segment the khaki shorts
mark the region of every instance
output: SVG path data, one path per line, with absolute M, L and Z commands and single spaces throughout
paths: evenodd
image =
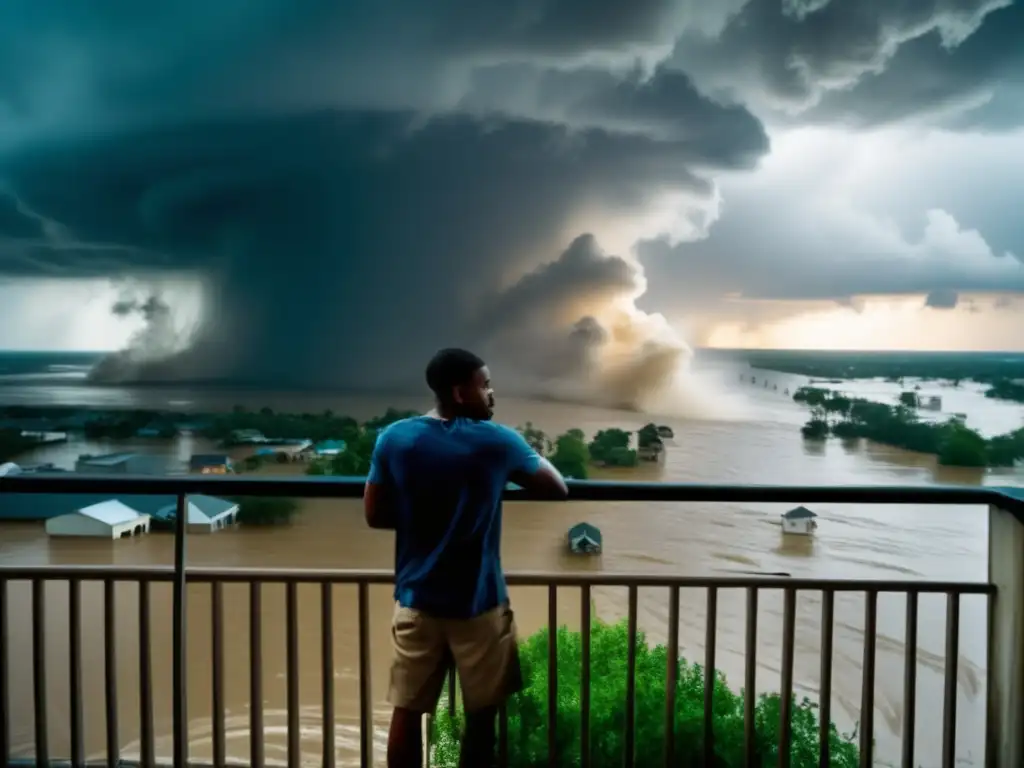
M 437 705 L 448 669 L 454 663 L 460 679 L 463 704 L 467 713 L 499 705 L 522 688 L 515 623 L 512 609 L 506 604 L 472 619 L 462 620 L 437 618 L 418 610 L 396 605 L 392 629 L 395 654 L 392 666 L 388 700 L 393 706 L 421 713 L 432 713 Z

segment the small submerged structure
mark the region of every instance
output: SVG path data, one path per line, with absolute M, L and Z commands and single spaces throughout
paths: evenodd
M 670 439 L 675 435 L 669 426 L 652 424 L 648 423 L 637 432 L 637 454 L 639 459 L 645 461 L 657 461 L 663 456 L 665 448 L 663 439 Z
M 782 515 L 782 528 L 784 534 L 789 534 L 810 535 L 817 527 L 816 519 L 817 515 L 805 507 L 801 506 L 787 512 Z
M 581 522 L 571 527 L 568 532 L 567 539 L 568 547 L 571 553 L 591 555 L 602 553 L 602 535 L 599 529 L 595 526 L 586 522 Z

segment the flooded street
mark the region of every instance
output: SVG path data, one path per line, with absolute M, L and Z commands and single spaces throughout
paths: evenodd
M 820 523 L 813 538 L 782 537 L 778 522 L 785 507 L 767 504 L 576 504 L 506 504 L 502 560 L 507 572 L 599 570 L 606 572 L 720 575 L 748 571 L 790 573 L 793 577 L 964 580 L 986 579 L 987 521 L 984 508 L 812 505 Z M 778 390 L 757 386 L 740 392 L 746 408 L 732 419 L 657 418 L 676 431 L 663 464 L 615 473 L 620 479 L 758 484 L 1020 484 L 1018 475 L 938 470 L 931 458 L 862 443 L 806 444 L 798 431 L 807 414 L 782 393 L 799 377 L 775 376 Z M 235 567 L 390 568 L 392 535 L 366 529 L 358 502 L 310 500 L 290 527 L 236 530 L 188 537 L 188 561 L 191 565 Z M 170 564 L 173 537 L 156 533 L 134 540 L 48 540 L 40 524 L 7 524 L 0 527 L 0 561 L 10 564 Z M 902 720 L 904 597 L 884 594 L 879 597 L 875 727 L 879 765 L 898 763 Z M 983 597 L 966 596 L 961 600 L 958 721 L 958 754 L 965 764 L 980 764 L 984 734 L 985 611 Z M 249 759 L 249 624 L 247 587 L 227 585 L 224 592 L 225 668 L 229 760 Z M 939 765 L 945 597 L 925 595 L 920 601 L 917 737 L 919 765 Z M 211 757 L 211 619 L 209 586 L 195 584 L 188 592 L 190 758 L 207 762 Z M 333 595 L 338 760 L 352 761 L 358 757 L 358 671 L 355 587 L 337 586 Z M 283 586 L 265 586 L 262 605 L 264 703 L 268 762 L 284 761 L 286 740 L 285 615 Z M 842 732 L 852 732 L 860 713 L 864 596 L 840 594 L 836 598 L 832 714 Z M 30 585 L 10 584 L 10 662 L 15 755 L 30 756 L 33 751 Z M 309 765 L 320 761 L 320 594 L 313 586 L 299 588 L 302 748 Z M 120 583 L 117 594 L 120 736 L 124 758 L 139 753 L 137 586 Z M 68 756 L 68 650 L 66 585 L 47 589 L 47 646 L 51 756 Z M 104 755 L 102 585 L 85 584 L 82 592 L 86 748 L 90 758 Z M 635 429 L 648 420 L 636 414 L 548 403 L 499 401 L 498 419 L 512 425 L 530 421 L 551 434 L 576 426 L 590 434 L 609 425 Z M 157 584 L 152 595 L 154 714 L 158 756 L 171 756 L 170 587 Z M 391 590 L 371 587 L 372 686 L 377 707 L 377 760 L 383 757 L 390 642 Z M 802 593 L 798 596 L 795 668 L 796 693 L 817 699 L 820 635 L 820 593 Z M 724 590 L 718 600 L 717 664 L 736 691 L 743 685 L 744 592 Z M 780 676 L 782 595 L 766 590 L 759 600 L 758 690 L 777 690 Z M 705 593 L 683 589 L 679 649 L 685 658 L 703 662 Z M 641 589 L 639 623 L 651 643 L 663 643 L 667 635 L 667 590 Z M 605 553 L 598 559 L 575 559 L 564 553 L 565 529 L 583 519 L 602 528 Z M 422 407 L 423 401 L 304 398 L 290 408 L 311 411 L 328 407 L 360 417 L 383 411 L 385 405 Z M 516 588 L 511 593 L 522 635 L 532 633 L 547 621 L 546 590 Z M 626 588 L 596 588 L 597 617 L 611 622 L 626 616 Z M 579 615 L 578 591 L 559 590 L 559 621 L 574 627 Z M 230 393 L 230 403 L 288 408 L 288 396 Z M 73 461 L 79 446 L 61 445 L 42 449 L 33 460 Z M 977 418 L 1018 427 L 1022 409 L 1015 407 Z M 956 410 L 983 411 L 985 398 L 968 392 Z M 178 444 L 165 449 L 183 458 L 198 447 Z M 146 391 L 145 398 L 169 398 L 169 394 Z

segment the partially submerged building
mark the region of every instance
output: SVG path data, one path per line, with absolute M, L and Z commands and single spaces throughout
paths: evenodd
M 165 474 L 167 469 L 167 458 L 161 455 L 130 452 L 119 452 L 108 454 L 98 455 L 82 454 L 75 463 L 75 472 L 94 474 L 119 474 L 132 475 Z
M 150 516 L 139 512 L 116 499 L 108 499 L 48 519 L 45 523 L 46 533 L 52 536 L 92 537 L 116 539 L 142 535 L 149 532 L 150 524 Z
M 816 519 L 817 515 L 806 507 L 800 506 L 787 512 L 782 515 L 782 525 L 783 533 L 805 535 L 810 535 L 817 527 Z
M 581 522 L 571 527 L 567 534 L 567 542 L 570 552 L 574 554 L 600 554 L 602 550 L 602 533 L 596 526 L 586 522 Z
M 199 494 L 186 497 L 187 516 L 186 520 L 187 530 L 194 533 L 210 533 L 221 530 L 235 524 L 238 516 L 239 506 L 236 502 L 212 496 Z M 177 517 L 177 501 L 160 507 L 153 517 L 168 526 L 173 525 Z
M 189 466 L 189 471 L 201 474 L 228 474 L 233 472 L 233 466 L 231 458 L 226 454 L 195 454 L 190 457 Z

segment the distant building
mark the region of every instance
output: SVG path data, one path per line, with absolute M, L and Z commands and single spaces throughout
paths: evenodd
M 126 452 L 101 455 L 81 455 L 75 465 L 75 472 L 94 474 L 162 474 L 166 472 L 166 459 L 161 456 Z
M 595 526 L 584 521 L 571 527 L 567 534 L 567 544 L 570 552 L 574 554 L 600 554 L 602 550 L 602 535 L 600 530 Z
M 256 450 L 255 455 L 265 458 L 274 458 L 283 454 L 289 461 L 293 461 L 308 453 L 313 444 L 311 440 L 290 440 L 288 441 L 275 442 L 272 444 L 266 444 Z
M 267 442 L 267 438 L 259 430 L 251 429 L 233 430 L 230 435 L 230 442 L 238 444 L 242 444 L 263 443 Z
M 191 456 L 189 463 L 189 471 L 203 474 L 227 474 L 233 472 L 233 465 L 230 457 L 226 454 L 195 454 Z
M 28 474 L 51 473 L 64 473 L 68 471 L 58 467 L 50 461 L 45 463 L 31 464 L 20 465 L 21 473 Z
M 311 447 L 311 451 L 317 458 L 329 458 L 342 454 L 346 449 L 347 445 L 344 440 L 326 440 L 317 443 Z
M 68 513 L 51 518 L 44 523 L 47 534 L 54 536 L 92 537 L 116 539 L 148 533 L 150 525 L 150 515 L 142 514 L 114 498 L 81 508 Z
M 658 461 L 664 454 L 664 444 L 660 440 L 652 442 L 647 445 L 642 447 L 638 447 L 637 451 L 638 459 L 644 461 Z
M 32 431 L 24 430 L 20 433 L 22 437 L 33 440 L 39 445 L 48 444 L 59 443 L 68 441 L 68 436 L 67 432 L 55 431 Z
M 805 535 L 809 535 L 817 528 L 816 519 L 817 515 L 805 507 L 801 506 L 787 512 L 782 515 L 782 525 L 783 533 Z
M 204 533 L 211 533 L 222 529 L 234 524 L 237 520 L 239 504 L 228 500 L 206 495 L 191 495 L 186 498 L 187 510 L 187 528 L 189 532 Z M 165 506 L 154 514 L 154 518 L 169 523 L 174 523 L 177 515 L 177 502 Z
M 926 399 L 922 398 L 921 407 L 924 409 L 932 411 L 942 411 L 942 398 L 939 396 L 930 396 Z

